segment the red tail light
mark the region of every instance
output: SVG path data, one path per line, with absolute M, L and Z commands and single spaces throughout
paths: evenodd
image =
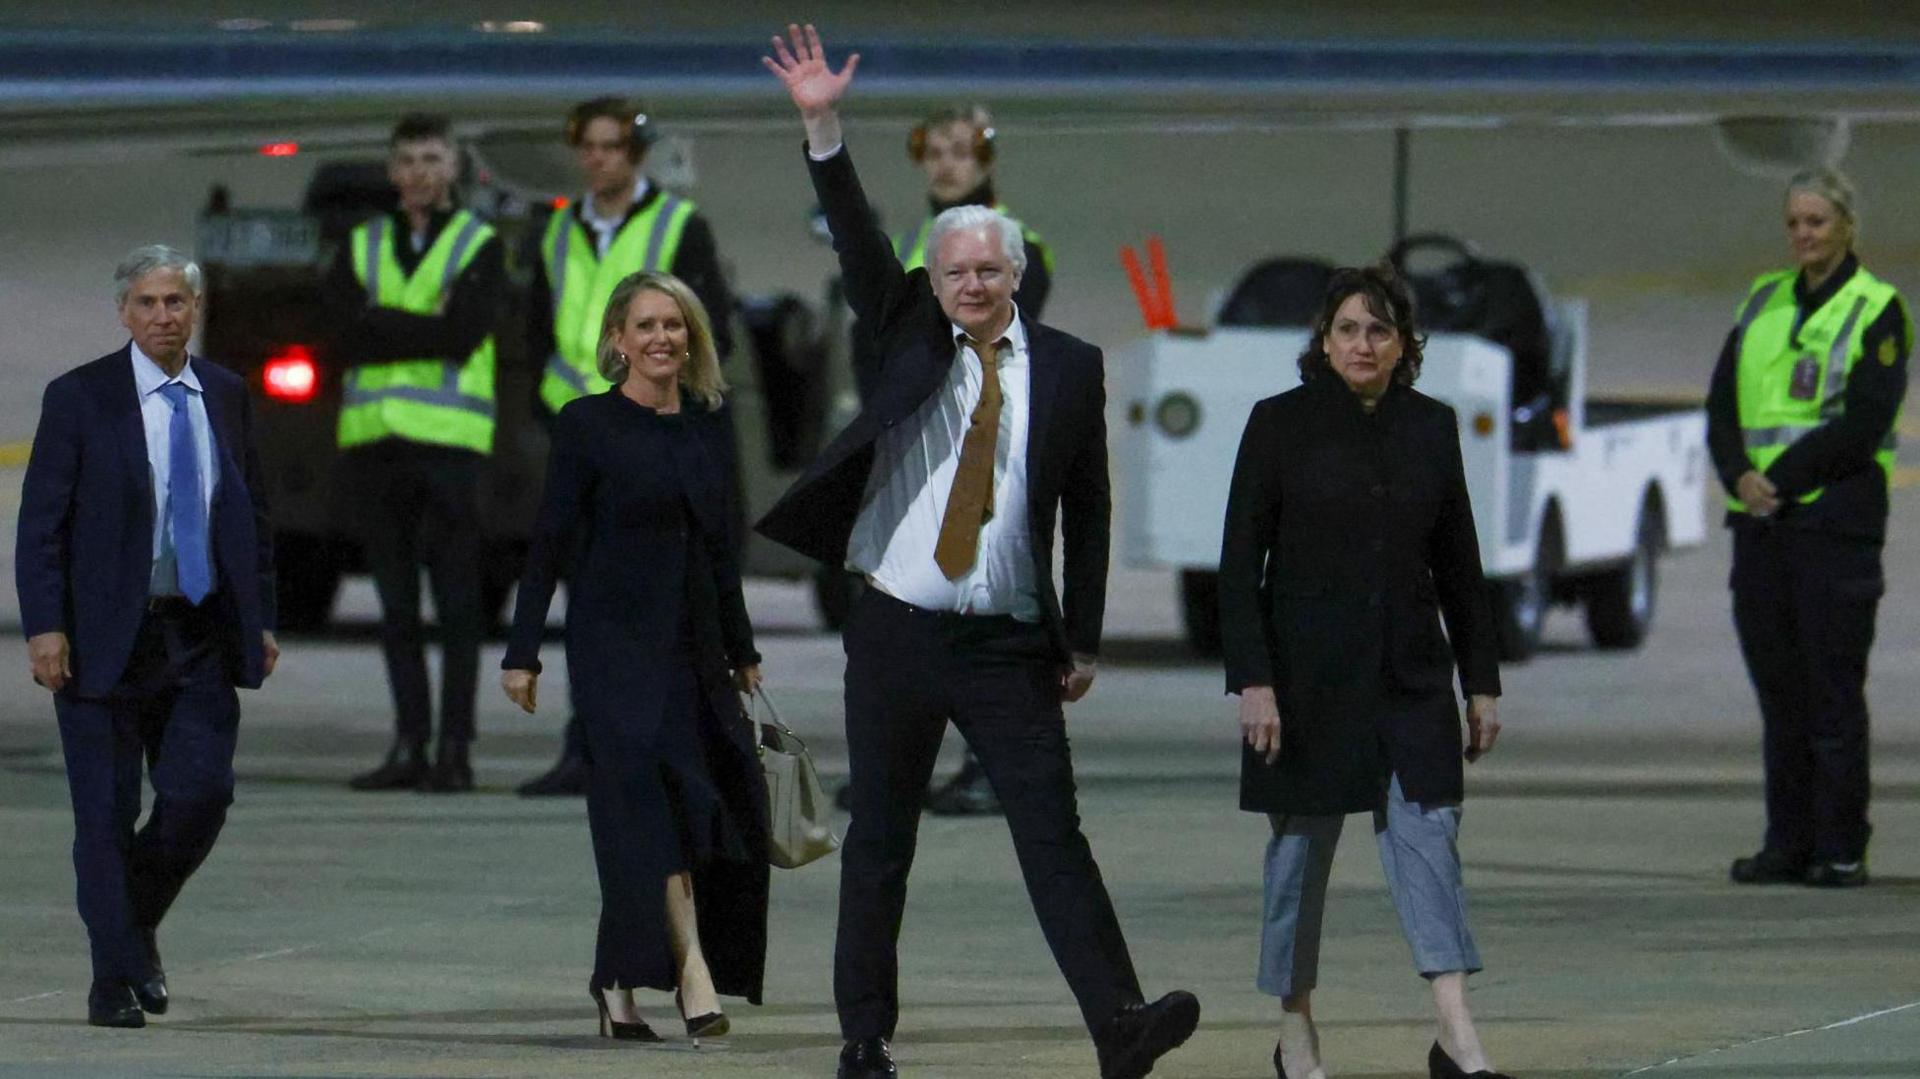
M 286 403 L 297 404 L 309 402 L 316 394 L 318 372 L 308 347 L 300 344 L 286 346 L 269 357 L 262 371 L 263 389 L 269 398 Z

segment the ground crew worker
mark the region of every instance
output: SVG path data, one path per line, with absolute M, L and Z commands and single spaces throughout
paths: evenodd
M 927 214 L 914 228 L 894 237 L 896 252 L 906 272 L 924 266 L 933 222 L 941 212 L 959 205 L 984 205 L 1019 219 L 998 197 L 992 177 L 997 158 L 996 133 L 991 115 L 984 106 L 976 104 L 932 112 L 911 130 L 907 145 L 909 159 L 923 170 L 927 183 Z M 959 772 L 929 792 L 927 808 L 940 815 L 998 814 L 1001 806 L 982 767 L 969 748 Z M 1023 223 L 1021 227 L 1027 265 L 1013 300 L 1021 316 L 1039 320 L 1052 283 L 1053 254 L 1038 233 Z M 864 404 L 878 378 L 880 349 L 857 322 L 852 333 L 852 353 L 856 387 Z
M 1878 601 L 1884 590 L 1882 559 L 1897 420 L 1906 384 L 1913 323 L 1897 291 L 1862 268 L 1852 249 L 1858 226 L 1851 185 L 1835 171 L 1815 168 L 1793 177 L 1786 194 L 1786 227 L 1797 268 L 1764 274 L 1751 287 L 1715 367 L 1709 394 L 1708 446 L 1727 495 L 1733 542 L 1732 592 L 1735 627 L 1762 712 L 1767 833 L 1760 851 L 1732 863 L 1731 878 L 1742 884 L 1795 883 L 1843 888 L 1867 883 L 1868 717 L 1864 687 Z
M 614 286 L 626 276 L 643 269 L 669 272 L 688 284 L 710 312 L 716 350 L 724 363 L 732 348 L 731 318 L 734 305 L 723 274 L 712 229 L 691 200 L 663 190 L 642 171 L 654 129 L 643 105 L 620 97 L 601 97 L 580 103 L 569 110 L 565 131 L 587 190 L 565 210 L 553 213 L 543 234 L 530 302 L 529 355 L 545 358 L 536 414 L 549 418 L 574 397 L 606 391 L 610 384 L 598 374 L 596 358 L 601 320 Z M 522 796 L 586 794 L 585 734 L 577 716 L 568 721 L 561 757 L 548 772 L 519 786 Z
M 347 367 L 338 429 L 343 489 L 381 601 L 381 641 L 396 712 L 396 739 L 382 764 L 350 782 L 356 790 L 468 791 L 473 784 L 468 747 L 473 738 L 479 650 L 486 622 L 482 604 L 480 483 L 493 446 L 495 423 L 495 346 L 492 327 L 502 296 L 505 262 L 492 226 L 452 202 L 460 155 L 444 116 L 411 113 L 396 125 L 390 137 L 388 175 L 398 193 L 397 209 L 355 227 L 334 261 L 326 297 L 337 335 L 331 354 Z M 443 646 L 439 741 L 431 768 L 425 755 L 433 724 L 420 609 L 420 568 L 428 570 Z

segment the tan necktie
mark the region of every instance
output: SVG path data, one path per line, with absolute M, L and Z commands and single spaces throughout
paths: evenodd
M 992 513 L 995 458 L 1002 406 L 1002 396 L 997 367 L 998 352 L 1004 340 L 987 343 L 968 340 L 982 363 L 982 390 L 963 439 L 960 455 L 935 550 L 935 562 L 949 580 L 957 580 L 976 564 L 980 532 Z

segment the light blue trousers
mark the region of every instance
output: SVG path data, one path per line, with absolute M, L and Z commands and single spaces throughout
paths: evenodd
M 1478 972 L 1482 965 L 1468 923 L 1457 840 L 1461 810 L 1456 804 L 1426 807 L 1405 800 L 1397 775 L 1392 778 L 1383 807 L 1374 811 L 1374 825 L 1384 874 L 1417 970 L 1428 979 L 1447 972 Z M 1265 855 L 1264 906 L 1257 985 L 1261 992 L 1284 997 L 1311 990 L 1317 983 L 1321 931 L 1330 871 L 1345 817 L 1271 814 L 1272 835 Z

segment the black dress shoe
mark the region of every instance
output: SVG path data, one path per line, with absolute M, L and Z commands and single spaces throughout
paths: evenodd
M 1861 887 L 1868 883 L 1869 879 L 1865 859 L 1848 863 L 1817 862 L 1808 867 L 1803 878 L 1804 883 L 1812 887 L 1835 888 Z
M 1201 1008 L 1196 997 L 1188 991 L 1173 991 L 1153 1002 L 1124 1006 L 1110 1021 L 1105 1035 L 1096 1043 L 1102 1079 L 1140 1079 L 1150 1073 L 1157 1059 L 1184 1043 L 1197 1027 Z
M 419 788 L 424 793 L 464 793 L 474 790 L 474 783 L 468 742 L 441 739 L 435 761 L 432 767 L 420 781 Z
M 1004 812 L 1001 803 L 993 789 L 984 768 L 970 754 L 962 767 L 947 783 L 929 792 L 926 808 L 935 815 L 946 816 L 999 815 Z
M 150 973 L 147 979 L 132 983 L 131 988 L 142 1010 L 150 1014 L 161 1015 L 167 1012 L 169 1004 L 168 985 L 157 948 L 156 935 L 152 928 L 141 930 L 143 941 L 149 962 Z
M 389 751 L 382 764 L 371 771 L 352 778 L 349 782 L 350 789 L 364 791 L 416 790 L 428 771 L 424 746 L 396 743 Z
M 1430 1049 L 1428 1060 L 1429 1079 L 1515 1079 L 1512 1076 L 1488 1069 L 1484 1069 L 1469 1073 L 1461 1069 L 1441 1047 L 1436 1040 Z
M 881 1036 L 846 1042 L 841 1052 L 837 1072 L 837 1079 L 895 1079 L 899 1074 L 892 1059 L 887 1041 Z
M 622 1022 L 612 1019 L 603 992 L 590 988 L 590 993 L 597 1006 L 599 1018 L 599 1036 L 608 1038 L 654 1043 L 664 1040 L 643 1020 L 632 1022 Z
M 1773 884 L 1800 883 L 1805 879 L 1808 868 L 1807 861 L 1773 849 L 1765 848 L 1753 855 L 1736 859 L 1730 869 L 1730 878 L 1735 884 Z
M 586 759 L 574 754 L 566 753 L 545 773 L 520 785 L 516 792 L 522 797 L 550 797 L 583 796 L 587 793 L 588 765 Z
M 91 985 L 88 996 L 88 1023 L 93 1026 L 132 1029 L 143 1028 L 146 1024 L 145 1015 L 131 988 L 123 981 L 115 979 L 96 979 Z

